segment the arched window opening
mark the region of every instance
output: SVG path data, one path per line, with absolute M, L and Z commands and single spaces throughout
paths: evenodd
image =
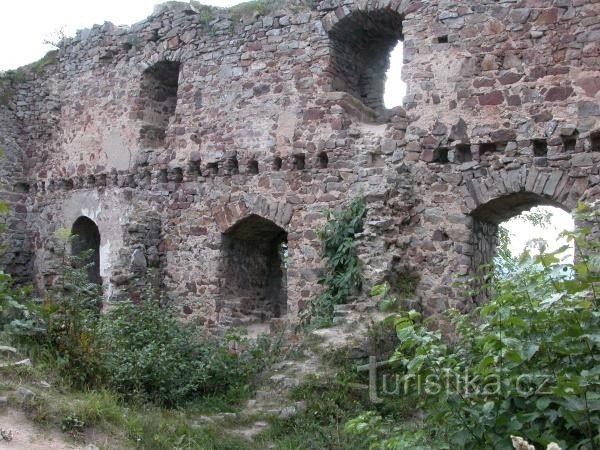
M 256 215 L 250 215 L 237 223 L 223 234 L 223 291 L 221 307 L 221 317 L 227 317 L 234 325 L 251 325 L 268 322 L 272 318 L 280 317 L 286 313 L 287 303 L 286 273 L 288 252 L 286 231 L 271 221 Z
M 179 62 L 162 61 L 155 64 L 144 71 L 141 84 L 139 116 L 142 122 L 140 133 L 140 140 L 143 145 L 152 148 L 162 146 L 164 142 L 166 130 L 176 108 L 180 66 Z
M 367 106 L 378 112 L 401 104 L 405 89 L 401 79 L 403 54 L 402 37 L 402 17 L 397 12 L 390 10 L 366 12 L 358 11 L 346 17 L 336 24 L 330 32 L 332 59 L 333 90 L 344 91 L 358 98 Z
M 499 275 L 509 273 L 510 261 L 519 257 L 525 252 L 532 256 L 545 252 L 553 252 L 565 245 L 569 245 L 568 241 L 560 236 L 563 231 L 573 231 L 575 227 L 573 216 L 562 205 L 533 193 L 521 192 L 493 200 L 477 208 L 473 213 L 474 222 L 473 263 L 473 271 L 481 274 L 491 264 Z M 573 263 L 575 248 L 571 246 L 558 256 L 563 264 Z M 480 293 L 478 300 L 487 299 L 487 293 Z
M 99 230 L 96 224 L 92 220 L 84 216 L 80 216 L 74 223 L 72 227 L 71 234 L 74 236 L 71 247 L 71 252 L 72 256 L 85 257 L 83 263 L 88 264 L 88 277 L 89 281 L 98 284 L 102 284 L 102 279 L 100 273 L 100 245 L 101 239 Z

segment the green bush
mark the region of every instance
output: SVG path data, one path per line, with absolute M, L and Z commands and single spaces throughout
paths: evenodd
M 396 316 L 396 327 L 400 344 L 392 360 L 412 390 L 407 395 L 421 406 L 432 428 L 441 430 L 447 436 L 452 448 L 475 449 L 512 449 L 510 435 L 524 436 L 532 444 L 544 447 L 551 442 L 558 442 L 562 448 L 590 450 L 600 448 L 600 310 L 599 297 L 600 269 L 597 264 L 600 245 L 590 241 L 590 228 L 583 227 L 570 235 L 576 242 L 579 255 L 576 263 L 565 268 L 556 257 L 565 249 L 533 258 L 527 255 L 518 262 L 511 274 L 505 273 L 490 282 L 492 298 L 483 306 L 468 314 L 455 311 L 450 314 L 455 325 L 456 335 L 453 340 L 443 339 L 440 331 L 430 331 L 418 313 L 413 311 Z M 588 220 L 590 215 L 581 210 Z
M 116 304 L 108 313 L 102 316 L 98 326 L 99 343 L 103 349 L 103 364 L 109 386 L 127 398 L 153 402 L 160 405 L 173 406 L 203 394 L 214 394 L 240 387 L 249 382 L 250 378 L 260 370 L 265 362 L 268 343 L 260 341 L 254 344 L 245 341 L 238 335 L 230 333 L 221 338 L 200 335 L 195 329 L 178 321 L 172 309 L 161 305 L 153 296 L 146 296 L 138 305 L 129 301 Z M 238 352 L 232 350 L 234 341 L 245 348 Z
M 22 296 L 13 295 L 9 277 L 0 276 L 0 292 L 8 292 L 5 296 L 0 295 L 0 317 L 12 341 L 23 346 L 34 361 L 58 371 L 64 381 L 77 388 L 98 388 L 109 387 L 127 399 L 172 407 L 206 394 L 217 395 L 246 389 L 253 378 L 278 351 L 270 338 L 263 337 L 251 343 L 233 330 L 222 337 L 201 334 L 198 329 L 184 324 L 178 320 L 173 309 L 160 303 L 149 288 L 137 303 L 125 301 L 114 304 L 107 312 L 101 314 L 102 297 L 101 286 L 90 282 L 88 276 L 90 251 L 74 257 L 67 254 L 67 244 L 72 237 L 61 231 L 63 261 L 60 282 L 39 302 L 29 302 Z

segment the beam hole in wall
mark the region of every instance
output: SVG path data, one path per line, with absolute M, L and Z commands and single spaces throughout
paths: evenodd
M 88 278 L 90 282 L 97 284 L 102 284 L 102 280 L 100 274 L 100 248 L 101 238 L 99 230 L 95 222 L 87 217 L 81 215 L 74 223 L 71 230 L 73 237 L 71 245 L 71 255 L 84 258 L 84 263 L 89 264 L 88 271 Z
M 533 140 L 533 153 L 535 157 L 543 157 L 547 156 L 548 149 L 547 146 L 547 141 L 544 139 L 535 139 L 537 140 Z
M 600 152 L 600 130 L 599 130 L 592 132 L 590 135 L 590 150 L 593 152 Z
M 256 215 L 251 215 L 238 222 L 223 234 L 223 254 L 222 261 L 223 289 L 220 316 L 237 325 L 248 325 L 266 322 L 270 319 L 280 317 L 286 313 L 287 301 L 286 273 L 287 269 L 287 232 L 271 221 Z
M 364 104 L 378 112 L 401 104 L 405 89 L 401 76 L 403 54 L 402 16 L 395 11 L 385 9 L 368 12 L 356 11 L 339 21 L 329 33 L 331 41 L 331 62 L 332 86 L 334 90 L 346 92 L 361 100 Z
M 258 163 L 256 160 L 252 159 L 248 162 L 247 167 L 247 173 L 251 175 L 255 175 L 259 173 L 259 168 Z
M 436 162 L 443 164 L 445 164 L 449 162 L 449 149 L 445 147 L 441 147 L 437 149 L 437 157 Z
M 224 173 L 227 175 L 235 175 L 239 173 L 239 165 L 237 157 L 237 153 L 233 155 L 227 156 L 224 161 L 223 166 Z
M 473 157 L 470 144 L 460 144 L 456 146 L 454 156 L 454 162 L 459 163 L 463 163 L 472 161 Z
M 274 157 L 273 160 L 272 165 L 272 169 L 275 171 L 280 171 L 282 167 L 282 158 L 278 157 Z
M 206 167 L 208 175 L 211 176 L 216 176 L 218 175 L 219 167 L 219 163 L 217 162 L 209 162 Z
M 321 169 L 326 169 L 328 166 L 329 160 L 326 152 L 322 152 L 318 154 L 317 159 L 318 167 Z
M 294 170 L 304 170 L 305 166 L 305 155 L 303 154 L 296 154 L 292 155 L 292 165 Z
M 141 122 L 140 141 L 145 147 L 154 148 L 161 147 L 164 143 L 165 135 L 170 119 L 174 115 L 176 107 L 180 68 L 180 63 L 171 61 L 160 61 L 144 71 L 141 82 L 139 115 Z
M 494 153 L 498 151 L 499 151 L 498 146 L 496 143 L 481 143 L 479 149 L 479 154 L 482 155 Z
M 563 148 L 565 152 L 574 152 L 576 148 L 577 139 L 577 135 L 572 135 L 568 136 L 561 136 L 561 137 L 563 144 Z
M 488 267 L 493 264 L 497 273 L 501 274 L 510 269 L 503 258 L 502 245 L 506 238 L 506 230 L 510 233 L 510 245 L 506 246 L 514 257 L 519 256 L 525 248 L 531 253 L 538 253 L 541 248 L 551 252 L 568 243 L 560 237 L 560 232 L 567 230 L 574 231 L 574 221 L 569 211 L 562 205 L 552 200 L 530 192 L 519 192 L 492 200 L 480 206 L 473 211 L 473 246 L 472 269 L 474 273 L 484 274 Z M 564 262 L 573 262 L 574 249 L 571 248 L 563 254 Z M 478 301 L 485 300 L 488 296 L 488 292 L 482 292 L 474 299 Z

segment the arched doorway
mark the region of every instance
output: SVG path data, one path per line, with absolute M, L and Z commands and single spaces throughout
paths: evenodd
M 87 262 L 91 263 L 88 269 L 88 277 L 91 282 L 98 284 L 102 284 L 102 279 L 100 275 L 100 246 L 101 238 L 99 230 L 95 222 L 87 217 L 81 215 L 74 223 L 71 230 L 73 237 L 71 248 L 71 254 L 75 256 L 86 256 Z
M 280 317 L 286 313 L 287 303 L 286 273 L 287 267 L 287 232 L 272 221 L 256 215 L 251 215 L 236 223 L 223 234 L 222 275 L 223 280 L 221 310 L 233 324 L 246 325 L 266 322 L 270 319 Z
M 531 192 L 521 191 L 493 199 L 477 207 L 471 214 L 473 218 L 473 242 L 472 270 L 478 280 L 490 270 L 494 263 L 499 264 L 498 255 L 499 238 L 510 231 L 516 241 L 509 246 L 515 256 L 526 249 L 533 254 L 546 250 L 551 251 L 559 247 L 556 244 L 559 238 L 560 226 L 571 232 L 574 227 L 574 222 L 567 207 L 550 198 Z M 475 297 L 477 301 L 486 300 L 488 293 L 482 292 Z M 552 240 L 556 242 L 547 242 Z

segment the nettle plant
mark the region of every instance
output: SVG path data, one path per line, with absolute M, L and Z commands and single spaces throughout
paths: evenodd
M 490 299 L 482 306 L 469 313 L 449 312 L 449 316 L 455 327 L 453 339 L 444 338 L 440 331 L 432 331 L 419 313 L 411 311 L 396 315 L 396 329 L 400 343 L 391 361 L 403 385 L 410 388 L 403 393 L 421 406 L 432 429 L 440 430 L 437 436 L 453 448 L 476 449 L 512 449 L 511 435 L 522 436 L 537 446 L 544 446 L 556 441 L 562 448 L 596 450 L 600 447 L 600 243 L 592 239 L 592 228 L 583 226 L 565 235 L 575 243 L 578 255 L 575 264 L 563 265 L 558 257 L 566 248 L 534 257 L 528 255 L 515 261 L 518 270 L 491 278 L 486 287 L 491 293 Z M 600 216 L 598 209 L 581 205 L 575 213 L 579 223 L 599 222 Z M 382 449 L 395 438 L 392 434 L 376 442 Z

